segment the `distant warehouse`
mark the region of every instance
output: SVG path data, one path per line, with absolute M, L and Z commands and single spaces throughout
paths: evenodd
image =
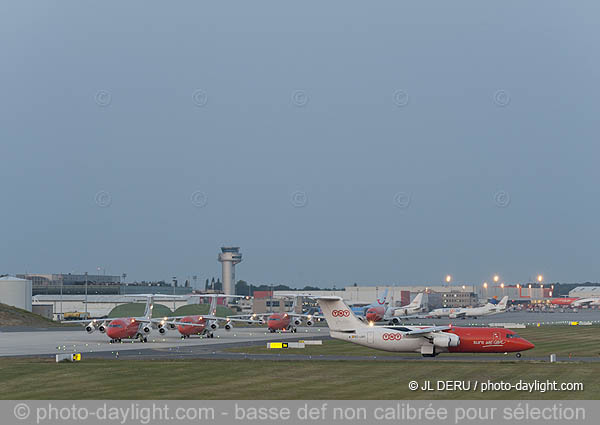
M 581 298 L 596 297 L 600 297 L 600 286 L 582 286 L 572 289 L 569 293 L 569 297 L 577 297 Z
M 70 294 L 83 293 L 83 288 L 87 282 L 89 293 L 109 294 L 119 294 L 119 288 L 121 281 L 121 276 L 112 275 L 74 274 L 69 273 L 65 274 L 17 274 L 17 277 L 31 281 L 33 295 L 42 294 Z
M 30 311 L 32 311 L 32 290 L 31 281 L 10 276 L 0 277 L 0 303 Z

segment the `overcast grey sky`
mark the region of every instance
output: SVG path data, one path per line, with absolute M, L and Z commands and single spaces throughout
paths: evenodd
M 459 282 L 481 282 L 498 272 L 506 282 L 522 281 L 541 272 L 550 282 L 599 281 L 600 269 L 598 250 L 600 199 L 598 130 L 600 5 L 594 1 L 506 1 L 502 2 L 460 1 L 279 1 L 84 1 L 38 2 L 24 0 L 0 4 L 0 158 L 1 218 L 0 273 L 93 271 L 99 266 L 114 274 L 127 273 L 133 279 L 165 279 L 196 274 L 202 279 L 221 274 L 217 256 L 221 244 L 241 245 L 244 258 L 236 277 L 255 283 L 319 284 L 436 283 L 448 272 Z

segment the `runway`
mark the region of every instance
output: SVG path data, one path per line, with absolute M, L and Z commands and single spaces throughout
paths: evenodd
M 294 340 L 329 336 L 328 328 L 312 327 L 299 327 L 297 333 L 270 333 L 264 328 L 235 328 L 231 331 L 217 330 L 214 338 L 192 337 L 183 341 L 177 331 L 170 331 L 165 335 L 161 335 L 154 329 L 148 337 L 148 343 L 141 343 L 137 340 L 114 344 L 109 343 L 108 336 L 97 331 L 88 335 L 82 327 L 75 330 L 55 329 L 27 331 L 0 332 L 0 357 L 15 356 L 53 356 L 59 353 L 81 353 L 87 356 L 92 353 L 104 353 L 103 356 L 111 356 L 111 353 L 138 352 L 148 350 L 160 352 L 167 356 L 174 353 L 195 347 L 205 348 L 210 346 L 214 348 L 228 343 L 237 346 L 250 343 L 255 345 L 275 340 Z
M 297 333 L 269 333 L 266 328 L 248 327 L 235 328 L 230 332 L 220 329 L 215 332 L 215 338 L 207 338 L 193 337 L 182 341 L 178 332 L 173 329 L 163 336 L 154 330 L 149 334 L 149 343 L 141 343 L 136 340 L 113 344 L 109 343 L 107 336 L 97 331 L 88 335 L 82 327 L 48 328 L 0 328 L 0 357 L 52 357 L 59 353 L 82 353 L 84 358 L 159 359 L 173 358 L 274 360 L 294 360 L 303 361 L 314 360 L 393 361 L 424 360 L 421 356 L 406 354 L 380 356 L 374 349 L 372 356 L 316 355 L 304 355 L 300 350 L 292 353 L 252 354 L 226 352 L 226 348 L 263 345 L 268 341 L 292 341 L 304 339 L 329 339 L 329 331 L 327 327 L 299 327 Z M 435 319 L 413 320 L 406 323 L 427 325 L 452 323 L 457 326 L 482 325 L 490 323 L 526 323 L 530 326 L 577 321 L 599 322 L 600 311 L 593 311 L 541 313 L 521 312 L 512 312 L 476 319 Z M 436 361 L 517 361 L 513 355 L 503 355 L 464 356 L 443 354 L 435 358 Z M 558 361 L 600 362 L 596 357 L 579 357 L 574 359 L 559 358 Z M 523 360 L 534 360 L 547 361 L 547 357 L 539 358 L 524 356 Z

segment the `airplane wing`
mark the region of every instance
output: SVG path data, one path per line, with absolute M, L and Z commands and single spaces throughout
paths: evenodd
M 419 315 L 404 315 L 400 316 L 393 316 L 384 318 L 384 320 L 395 321 L 393 320 L 398 320 L 402 321 L 403 320 L 418 319 L 422 319 L 431 318 L 431 316 Z
M 172 325 L 177 326 L 190 326 L 203 327 L 207 325 L 205 324 L 199 324 L 186 322 L 172 321 L 165 321 L 164 324 Z
M 62 320 L 61 323 L 99 323 L 108 322 L 112 320 L 114 320 L 114 318 L 108 318 L 104 319 L 87 319 L 67 320 Z
M 285 313 L 289 316 L 294 317 L 300 317 L 309 318 L 307 319 L 315 318 L 319 319 L 320 318 L 324 318 L 323 316 L 319 316 L 314 314 L 310 314 L 292 313 Z
M 222 317 L 207 315 L 202 315 L 201 318 L 207 320 L 219 321 L 232 322 L 255 323 L 259 323 L 258 321 L 245 319 L 232 318 L 226 317 Z M 181 322 L 176 320 L 162 319 L 150 319 L 154 323 L 159 323 L 172 325 L 193 326 L 205 326 L 205 323 L 201 324 L 196 324 L 188 322 Z
M 255 320 L 251 318 L 247 318 L 245 319 L 233 317 L 227 316 L 229 317 L 215 317 L 210 320 L 220 320 L 232 322 L 255 323 L 261 323 L 257 320 Z
M 274 313 L 256 313 L 258 314 L 253 314 L 235 315 L 227 316 L 228 318 L 246 320 L 252 320 L 256 318 L 264 318 L 269 316 Z
M 429 334 L 433 332 L 438 332 L 451 329 L 453 328 L 450 326 L 431 326 L 431 327 L 412 329 L 404 333 L 407 335 L 424 335 Z

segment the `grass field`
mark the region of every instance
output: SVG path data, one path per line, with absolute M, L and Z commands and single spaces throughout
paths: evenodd
M 79 363 L 65 363 L 57 364 L 47 360 L 25 359 L 2 359 L 0 363 L 0 399 L 598 399 L 600 395 L 600 363 L 576 363 L 496 362 L 456 362 L 414 361 L 405 362 L 317 361 L 189 360 L 160 361 L 84 360 Z M 449 380 L 508 381 L 513 383 L 521 379 L 527 382 L 551 380 L 562 382 L 582 382 L 585 390 L 577 392 L 485 392 L 474 391 L 432 392 L 410 391 L 407 384 L 412 380 L 420 382 L 439 379 Z
M 0 303 L 0 326 L 20 326 L 43 327 L 57 327 L 64 326 L 59 323 L 51 320 L 39 315 L 31 313 L 31 312 L 4 304 Z
M 552 352 L 559 357 L 600 357 L 600 326 L 546 326 L 537 328 L 537 327 L 514 330 L 521 336 L 535 344 L 535 348 L 522 353 L 524 359 L 531 357 L 549 356 Z M 322 346 L 308 346 L 304 349 L 290 349 L 274 350 L 266 348 L 266 344 L 259 346 L 233 348 L 226 350 L 232 352 L 240 352 L 252 354 L 263 354 L 277 352 L 284 354 L 303 354 L 315 356 L 321 355 L 372 356 L 395 356 L 399 354 L 376 350 L 337 340 L 325 340 Z M 475 354 L 461 354 L 461 356 L 482 356 Z M 415 358 L 419 358 L 420 354 L 414 353 Z M 506 358 L 513 358 L 512 354 Z M 404 357 L 407 353 L 401 353 Z
M 353 360 L 339 361 L 315 360 L 307 361 L 227 360 L 162 360 L 146 361 L 124 360 L 88 360 L 84 358 L 81 362 L 57 364 L 47 359 L 0 359 L 0 399 L 267 399 L 600 399 L 600 362 L 584 362 L 554 363 L 525 360 L 527 356 L 545 356 L 553 352 L 560 356 L 593 357 L 600 355 L 599 327 L 550 326 L 518 330 L 520 334 L 536 344 L 536 348 L 524 354 L 524 359 L 517 362 L 511 354 L 506 361 L 469 361 L 469 354 L 461 361 L 422 360 L 417 354 L 414 360 L 386 362 Z M 538 392 L 505 391 L 501 392 L 457 391 L 424 392 L 408 390 L 408 383 L 413 380 L 417 382 L 443 380 L 510 382 L 556 381 L 560 383 L 583 383 L 584 391 Z M 378 351 L 339 341 L 325 341 L 323 346 L 315 346 L 300 350 L 279 350 L 284 353 L 392 356 L 396 354 Z M 246 347 L 233 350 L 240 352 L 267 353 L 264 347 Z

